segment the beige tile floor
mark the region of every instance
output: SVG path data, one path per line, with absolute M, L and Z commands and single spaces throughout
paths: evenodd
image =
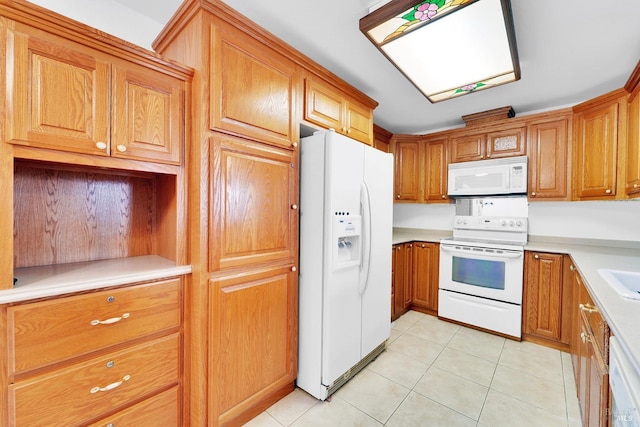
M 572 427 L 581 425 L 573 373 L 569 354 L 526 342 L 517 342 L 442 321 L 434 317 L 411 311 L 394 322 L 386 351 L 326 401 L 319 401 L 298 388 L 245 425 L 250 427 L 311 426 L 493 426 L 537 426 L 546 427 L 559 426 Z

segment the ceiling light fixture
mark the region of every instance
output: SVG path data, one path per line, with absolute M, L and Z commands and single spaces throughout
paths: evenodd
M 520 72 L 511 9 L 509 0 L 393 0 L 360 19 L 360 29 L 381 52 L 433 103 L 519 80 Z

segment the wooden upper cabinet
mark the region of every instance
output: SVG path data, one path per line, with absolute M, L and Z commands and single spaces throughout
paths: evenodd
M 9 141 L 16 144 L 105 156 L 109 156 L 110 92 L 111 71 L 109 63 L 90 54 L 77 51 L 70 47 L 52 43 L 20 32 L 11 32 L 9 36 L 13 57 L 8 59 L 11 70 L 7 73 L 8 99 L 11 103 L 8 112 Z
M 374 124 L 374 140 L 373 144 L 374 148 L 387 153 L 391 152 L 391 139 L 393 135 L 392 133 L 381 127 Z
M 486 155 L 486 134 L 478 134 L 476 135 L 467 135 L 455 136 L 451 138 L 450 147 L 451 145 L 451 162 L 453 163 L 485 159 Z
M 448 172 L 447 168 L 448 162 L 448 138 L 445 137 L 423 140 L 424 148 L 424 191 L 423 200 L 426 202 L 437 203 L 448 202 L 447 189 L 447 180 Z
M 12 104 L 8 112 L 10 126 L 9 141 L 16 144 L 87 154 L 151 161 L 172 164 L 180 164 L 183 144 L 184 112 L 184 81 L 152 69 L 117 59 L 71 42 L 51 37 L 50 41 L 15 30 L 10 37 L 13 52 L 11 77 L 8 83 L 9 94 Z
M 395 201 L 406 201 L 415 202 L 419 201 L 420 195 L 420 174 L 421 172 L 420 143 L 417 137 L 411 139 L 394 141 L 395 168 L 394 173 Z
M 519 127 L 515 128 L 499 129 L 489 132 L 469 134 L 465 131 L 451 136 L 451 162 L 453 163 L 469 161 L 525 155 L 526 153 L 525 127 Z
M 337 132 L 369 145 L 373 145 L 373 114 L 372 109 L 357 102 L 334 86 L 319 78 L 308 75 L 305 80 L 305 95 L 304 120 L 327 129 L 333 129 Z
M 531 201 L 540 200 L 568 200 L 570 196 L 570 148 L 569 139 L 570 119 L 566 117 L 561 119 L 531 123 L 528 128 L 529 186 L 528 192 Z
M 296 146 L 299 134 L 298 124 L 295 120 L 300 81 L 298 69 L 294 62 L 243 32 L 223 23 L 217 23 L 211 25 L 210 108 L 210 126 L 212 130 L 219 130 L 254 138 L 263 142 L 289 148 Z
M 626 163 L 626 179 L 625 188 L 626 192 L 629 197 L 640 197 L 640 86 L 639 84 L 629 97 L 628 112 L 628 129 Z
M 575 107 L 574 107 L 574 133 L 575 155 L 573 160 L 574 174 L 574 196 L 578 199 L 615 199 L 617 192 L 617 163 L 619 136 L 619 116 L 626 113 L 626 99 L 621 89 Z
M 297 255 L 298 221 L 298 171 L 295 152 L 239 138 L 217 135 L 212 138 L 211 164 L 215 165 L 210 178 L 213 187 L 210 214 L 210 251 L 209 270 L 214 271 L 282 260 L 293 263 Z
M 180 164 L 182 155 L 183 139 L 184 94 L 183 83 L 173 77 L 133 64 L 113 66 L 113 119 L 111 145 L 112 156 L 142 160 L 149 160 L 166 163 Z

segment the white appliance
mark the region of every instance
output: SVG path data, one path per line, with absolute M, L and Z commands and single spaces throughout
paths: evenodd
M 297 385 L 319 399 L 324 400 L 384 350 L 386 341 L 390 334 L 393 167 L 393 156 L 331 131 L 320 131 L 301 139 L 299 308 L 299 352 Z
M 440 250 L 438 316 L 518 338 L 521 337 L 522 303 L 524 262 L 524 246 L 527 242 L 528 204 L 526 197 L 492 197 L 461 199 L 456 200 L 456 215 L 454 219 L 453 238 L 441 241 Z
M 519 194 L 527 194 L 527 181 L 528 167 L 527 156 L 505 158 L 456 163 L 448 164 L 448 196 L 477 196 Z
M 612 398 L 612 412 L 610 416 L 611 426 L 616 427 L 640 427 L 640 376 L 630 360 L 624 353 L 616 337 L 612 336 L 610 340 L 609 381 Z

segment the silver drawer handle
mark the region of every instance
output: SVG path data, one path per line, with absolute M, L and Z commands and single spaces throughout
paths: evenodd
M 125 375 L 121 380 L 110 384 L 104 387 L 93 387 L 90 391 L 91 395 L 99 392 L 104 392 L 112 390 L 118 387 L 131 378 L 131 376 L 129 375 Z
M 89 323 L 93 326 L 103 324 L 103 325 L 116 323 L 120 321 L 129 317 L 130 317 L 130 313 L 124 313 L 122 316 L 118 317 L 111 318 L 104 320 L 93 320 Z

